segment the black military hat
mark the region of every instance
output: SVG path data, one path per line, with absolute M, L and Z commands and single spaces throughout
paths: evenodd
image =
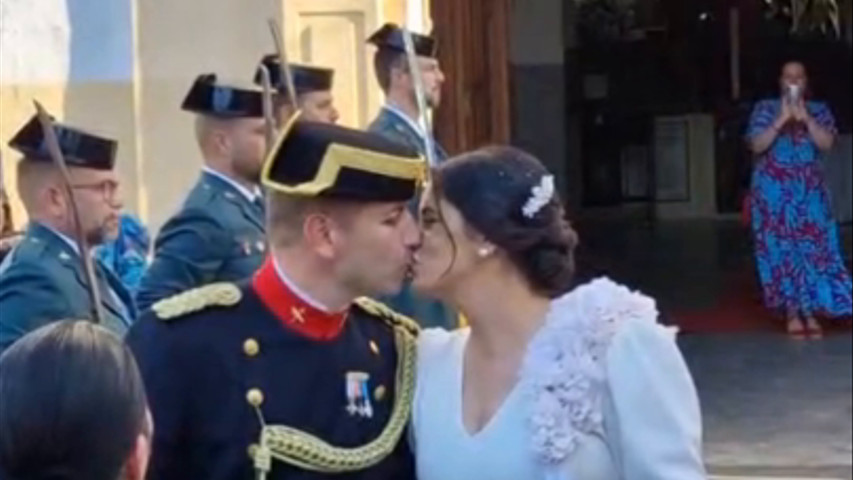
M 182 109 L 200 114 L 228 118 L 263 117 L 263 93 L 257 89 L 241 88 L 220 83 L 215 74 L 209 73 L 198 76 L 183 101 Z
M 81 130 L 54 122 L 54 128 L 61 152 L 68 166 L 89 168 L 101 170 L 110 170 L 115 166 L 116 154 L 118 145 L 116 141 L 88 133 Z M 42 126 L 37 115 L 31 118 L 15 135 L 9 142 L 9 146 L 24 155 L 25 160 L 34 161 L 52 162 Z
M 405 52 L 405 44 L 403 30 L 395 24 L 391 23 L 387 23 L 376 32 L 368 38 L 368 42 L 380 48 L 395 50 L 401 52 Z M 437 56 L 437 51 L 438 43 L 435 38 L 428 36 L 412 32 L 412 39 L 415 53 L 420 56 L 433 58 Z
M 317 91 L 328 91 L 332 89 L 334 77 L 334 70 L 327 68 L 300 64 L 290 63 L 290 69 L 293 77 L 294 87 L 297 94 L 307 93 Z M 262 85 L 260 66 L 266 67 L 269 72 L 271 85 L 282 93 L 285 91 L 286 87 L 283 81 L 280 66 L 281 63 L 278 55 L 273 54 L 264 56 L 261 61 L 256 72 L 254 80 L 256 84 Z
M 416 150 L 389 140 L 377 134 L 329 124 L 303 121 L 297 115 L 290 120 L 266 159 L 262 175 L 262 182 L 268 189 L 291 195 L 314 197 L 336 198 L 359 201 L 407 201 L 415 195 L 426 174 L 426 161 Z

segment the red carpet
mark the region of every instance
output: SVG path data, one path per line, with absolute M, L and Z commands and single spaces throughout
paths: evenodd
M 778 316 L 764 308 L 759 287 L 750 272 L 744 272 L 733 276 L 725 292 L 714 307 L 699 311 L 670 312 L 670 321 L 680 327 L 683 333 L 688 334 L 761 332 L 774 332 L 784 333 L 784 324 Z M 829 334 L 849 333 L 853 327 L 851 319 L 821 321 Z

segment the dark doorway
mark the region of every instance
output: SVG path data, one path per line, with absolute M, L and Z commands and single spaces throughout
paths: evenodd
M 714 116 L 717 213 L 738 213 L 749 183 L 753 160 L 744 147 L 743 135 L 754 101 L 775 95 L 779 68 L 784 59 L 802 58 L 811 70 L 816 96 L 831 104 L 843 133 L 851 130 L 851 44 L 831 35 L 791 35 L 788 25 L 768 16 L 762 1 L 663 0 L 639 1 L 632 10 L 619 11 L 614 1 L 602 0 L 587 2 L 577 11 L 578 48 L 566 51 L 568 115 L 578 115 L 581 126 L 584 208 L 650 202 L 654 193 L 653 138 L 655 117 L 701 113 Z M 733 96 L 731 65 L 731 11 L 736 7 L 739 20 L 738 38 L 741 55 L 740 94 Z

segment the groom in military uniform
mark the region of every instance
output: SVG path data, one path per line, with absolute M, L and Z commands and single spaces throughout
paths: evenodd
M 448 157 L 443 148 L 434 141 L 427 141 L 432 132 L 424 132 L 419 122 L 419 108 L 417 102 L 414 76 L 411 74 L 405 49 L 404 32 L 400 27 L 390 23 L 383 26 L 369 38 L 368 42 L 378 47 L 374 59 L 375 72 L 379 84 L 385 94 L 386 102 L 378 116 L 369 127 L 369 131 L 375 132 L 418 151 L 426 156 L 427 145 L 433 145 L 435 160 L 440 164 Z M 459 325 L 458 317 L 451 309 L 439 302 L 422 297 L 414 292 L 410 285 L 406 285 L 398 294 L 385 299 L 394 309 L 418 319 L 424 327 L 440 327 L 452 329 Z M 437 108 L 441 100 L 441 89 L 445 79 L 436 56 L 437 50 L 437 41 L 429 36 L 411 33 L 416 61 L 420 68 L 427 108 Z M 412 211 L 417 211 L 416 202 Z
M 130 333 L 127 339 L 139 362 L 156 424 L 150 477 L 160 480 L 242 480 L 252 478 L 275 480 L 414 480 L 414 462 L 405 438 L 414 391 L 416 323 L 363 296 L 397 292 L 410 271 L 413 254 L 421 235 L 407 207 L 426 173 L 424 159 L 415 151 L 377 135 L 327 124 L 301 121 L 297 117 L 288 124 L 266 160 L 261 179 L 267 190 L 269 257 L 253 278 L 239 283 L 216 283 L 157 302 Z

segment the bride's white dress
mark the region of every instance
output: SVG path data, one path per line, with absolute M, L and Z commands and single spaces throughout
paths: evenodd
M 545 324 L 529 346 L 518 384 L 489 423 L 478 433 L 469 435 L 462 421 L 463 353 L 471 331 L 427 330 L 420 340 L 418 384 L 413 414 L 412 434 L 419 480 L 705 480 L 701 451 L 701 416 L 695 387 L 675 341 L 675 333 L 657 324 L 657 312 L 652 300 L 606 280 L 598 280 L 554 301 Z

